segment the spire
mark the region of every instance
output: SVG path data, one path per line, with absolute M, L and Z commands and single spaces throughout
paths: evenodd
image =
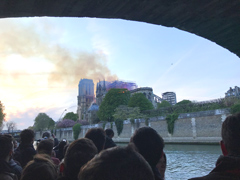
M 97 95 L 98 92 L 98 84 L 97 82 L 96 93 Z
M 103 90 L 104 91 L 106 91 L 105 80 L 104 78 Z

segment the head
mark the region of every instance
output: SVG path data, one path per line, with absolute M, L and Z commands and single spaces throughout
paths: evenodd
M 239 114 L 229 116 L 226 118 L 222 125 L 222 129 L 221 134 L 222 135 L 221 148 L 224 155 L 240 155 L 240 113 L 237 113 Z
M 18 147 L 18 143 L 17 140 L 14 139 L 13 141 L 14 149 Z
M 44 180 L 55 180 L 57 177 L 57 172 L 55 167 L 51 160 L 47 158 L 44 155 L 38 154 L 36 155 L 35 155 L 33 160 L 28 163 L 23 170 L 21 178 L 21 180 Z
M 4 160 L 8 162 L 13 153 L 13 139 L 11 135 L 0 135 L 0 160 Z
M 64 167 L 63 174 L 70 179 L 74 180 L 76 179 L 81 167 L 94 157 L 98 152 L 96 147 L 92 141 L 86 138 L 83 138 L 76 140 L 70 144 L 65 155 L 64 162 Z
M 37 153 L 40 154 L 46 154 L 50 156 L 52 155 L 53 145 L 53 141 L 51 139 L 48 139 L 44 140 L 40 141 L 40 142 L 37 147 Z
M 63 157 L 65 157 L 65 155 L 70 144 L 66 144 L 63 149 Z
M 48 131 L 44 132 L 42 135 L 42 138 L 47 139 L 51 138 L 50 137 L 50 132 L 46 132 Z
M 66 140 L 62 140 L 59 144 L 58 146 L 59 150 L 63 152 L 64 147 L 66 146 L 67 142 Z
M 159 171 L 162 178 L 164 179 L 165 175 L 166 168 L 167 166 L 167 162 L 166 155 L 163 151 L 163 154 L 156 166 Z
M 106 136 L 108 136 L 109 138 L 113 138 L 114 136 L 114 131 L 111 129 L 107 129 L 105 130 Z
M 32 144 L 34 140 L 35 135 L 33 130 L 29 129 L 24 129 L 20 134 L 20 139 L 22 144 Z
M 164 146 L 164 142 L 162 138 L 155 130 L 150 127 L 144 127 L 137 129 L 132 137 L 131 136 L 130 142 L 134 144 L 136 146 L 137 150 L 146 160 L 150 165 L 152 168 L 155 167 L 162 155 Z
M 96 147 L 97 147 L 98 151 L 99 152 L 104 149 L 104 148 L 106 137 L 104 130 L 101 128 L 92 128 L 88 130 L 85 136 L 85 138 L 87 138 L 91 140 L 92 140 Z
M 79 180 L 97 180 L 95 179 L 102 180 L 140 180 L 138 179 L 145 180 L 154 180 L 154 177 L 151 168 L 141 155 L 129 147 L 121 148 L 123 147 L 116 147 L 114 148 L 108 149 L 102 152 L 96 156 L 84 166 L 82 168 L 78 176 Z

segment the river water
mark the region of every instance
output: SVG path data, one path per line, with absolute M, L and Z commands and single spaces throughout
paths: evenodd
M 207 175 L 215 166 L 216 161 L 217 159 L 221 154 L 221 150 L 219 145 L 180 145 L 176 144 L 172 145 L 166 144 L 164 150 L 165 151 L 167 158 L 167 169 L 165 174 L 166 180 L 185 180 L 189 178 Z
M 221 154 L 221 152 L 220 145 L 197 145 L 175 144 L 166 144 L 164 148 L 164 151 L 166 155 L 167 159 L 167 168 L 165 174 L 165 180 L 186 180 L 190 178 L 202 176 L 207 175 L 215 166 L 215 164 L 218 158 Z M 126 144 L 119 144 L 117 145 L 124 146 L 128 144 Z

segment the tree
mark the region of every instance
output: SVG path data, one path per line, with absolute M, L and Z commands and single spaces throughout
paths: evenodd
M 179 102 L 175 105 L 185 105 L 191 103 L 193 103 L 189 100 L 183 100 Z
M 157 104 L 157 108 L 159 109 L 160 108 L 170 107 L 171 105 L 169 102 L 164 100 L 165 101 L 161 101 L 163 102 Z
M 74 125 L 72 129 L 73 129 L 73 131 L 74 139 L 77 140 L 79 135 L 81 131 L 81 125 L 78 123 Z
M 121 119 L 116 119 L 115 122 L 116 127 L 118 135 L 118 136 L 122 133 L 123 127 L 123 120 Z
M 52 126 L 53 123 L 53 121 L 55 125 L 55 122 L 53 120 L 53 119 L 49 117 L 46 113 L 39 113 L 37 117 L 35 118 L 34 123 L 34 128 L 35 130 L 39 130 L 41 131 L 47 129 Z
M 8 133 L 13 132 L 14 129 L 15 131 L 17 127 L 15 122 L 11 121 L 10 121 L 6 123 L 6 126 L 8 130 Z
M 140 93 L 136 93 L 132 95 L 129 101 L 128 106 L 131 107 L 139 107 L 141 112 L 146 111 L 144 110 L 149 110 L 153 109 L 153 106 L 151 102 L 146 98 L 144 94 Z
M 113 118 L 114 110 L 120 105 L 127 105 L 130 97 L 130 92 L 126 89 L 110 89 L 103 100 L 99 108 L 99 110 L 97 114 L 99 118 L 102 121 L 106 121 L 111 122 L 115 119 Z
M 4 126 L 3 125 L 4 120 L 5 116 L 4 110 L 5 108 L 1 101 L 0 102 L 0 127 Z
M 174 126 L 175 122 L 178 118 L 179 115 L 176 113 L 171 113 L 173 114 L 168 114 L 166 117 L 167 124 L 168 126 L 168 130 L 169 134 L 173 134 L 174 130 Z
M 135 119 L 143 118 L 147 117 L 146 116 L 140 113 L 140 111 L 139 107 L 129 107 L 125 105 L 121 105 L 115 109 L 115 111 L 114 116 L 113 114 L 115 120 L 118 119 L 125 120 L 129 118 L 130 118 L 131 122 Z
M 2 125 L 0 127 L 0 133 L 4 127 L 4 123 L 2 123 Z
M 233 105 L 230 110 L 231 113 L 233 114 L 240 113 L 240 103 Z
M 69 119 L 75 121 L 79 120 L 78 119 L 78 114 L 76 114 L 72 112 L 70 112 L 66 113 L 66 115 L 62 118 L 65 119 Z
M 70 119 L 65 119 L 63 120 L 58 122 L 57 124 L 57 128 L 64 128 L 73 127 L 76 123 L 76 122 Z

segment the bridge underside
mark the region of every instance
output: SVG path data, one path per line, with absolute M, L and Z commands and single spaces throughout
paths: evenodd
M 192 33 L 210 40 L 216 43 L 234 53 L 240 57 L 240 0 L 194 0 L 190 1 L 186 0 L 133 0 L 129 1 L 117 0 L 0 0 L 0 18 L 15 17 L 31 17 L 38 16 L 67 17 L 87 17 L 110 18 L 117 18 L 145 22 L 170 27 L 174 27 Z

